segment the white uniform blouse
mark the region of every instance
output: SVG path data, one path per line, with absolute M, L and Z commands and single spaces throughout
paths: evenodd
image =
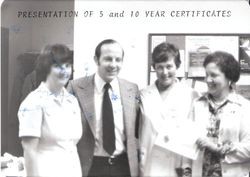
M 79 104 L 74 96 L 70 94 L 63 88 L 62 92 L 57 97 L 51 93 L 44 83 L 41 83 L 39 87 L 28 95 L 23 102 L 22 102 L 18 112 L 19 124 L 19 137 L 31 136 L 32 137 L 38 137 L 39 141 L 37 153 L 38 170 L 39 176 L 81 176 L 81 168 L 76 146 L 82 134 L 82 128 L 80 110 Z

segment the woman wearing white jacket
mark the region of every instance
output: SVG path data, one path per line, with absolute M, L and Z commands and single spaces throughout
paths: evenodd
M 141 91 L 141 122 L 140 145 L 140 155 L 141 159 L 140 166 L 140 172 L 141 176 L 152 176 L 177 177 L 178 175 L 176 169 L 182 167 L 182 156 L 161 147 L 157 145 L 158 138 L 162 136 L 166 136 L 166 141 L 169 137 L 167 132 L 172 125 L 176 125 L 186 119 L 187 119 L 193 101 L 198 95 L 196 92 L 184 84 L 179 82 L 176 76 L 176 71 L 181 64 L 180 59 L 179 50 L 174 45 L 166 43 L 161 43 L 154 49 L 152 58 L 153 60 L 153 66 L 157 75 L 157 80 L 152 85 Z
M 240 76 L 240 68 L 239 64 L 231 54 L 224 52 L 216 52 L 210 54 L 206 57 L 203 65 L 206 71 L 206 78 L 205 78 L 208 88 L 207 93 L 201 97 L 195 102 L 190 116 L 199 128 L 202 136 L 197 140 L 197 144 L 200 149 L 203 150 L 198 159 L 192 162 L 192 177 L 199 177 L 217 176 L 228 177 L 248 177 L 250 169 L 250 108 L 250 102 L 241 96 L 235 93 L 234 89 L 234 85 L 238 80 Z

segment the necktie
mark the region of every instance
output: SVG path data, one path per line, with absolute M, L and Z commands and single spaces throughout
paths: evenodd
M 111 155 L 112 155 L 115 149 L 115 138 L 114 121 L 112 104 L 110 99 L 108 90 L 112 87 L 111 86 L 109 83 L 106 83 L 104 87 L 105 91 L 104 92 L 102 109 L 102 113 L 103 131 L 103 149 Z

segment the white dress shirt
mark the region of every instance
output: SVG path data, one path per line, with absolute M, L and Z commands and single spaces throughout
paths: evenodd
M 111 99 L 112 105 L 114 118 L 115 134 L 115 142 L 116 148 L 113 154 L 115 156 L 120 154 L 125 151 L 125 144 L 124 146 L 125 137 L 124 126 L 123 111 L 122 107 L 120 94 L 119 83 L 117 78 L 116 78 L 110 82 L 111 88 L 109 91 L 110 101 Z M 102 123 L 102 107 L 104 90 L 104 86 L 106 83 L 99 75 L 97 72 L 94 79 L 95 85 L 94 100 L 95 104 L 96 120 L 96 129 L 95 146 L 94 155 L 97 156 L 109 156 L 109 154 L 104 150 L 103 145 L 103 141 L 102 134 L 103 136 Z

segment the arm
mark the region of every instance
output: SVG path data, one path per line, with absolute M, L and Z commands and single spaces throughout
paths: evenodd
M 37 149 L 39 141 L 39 138 L 35 137 L 22 137 L 22 145 L 24 152 L 25 165 L 27 176 L 38 176 L 37 155 Z
M 37 165 L 37 151 L 39 140 L 40 135 L 41 137 L 41 129 L 43 117 L 42 106 L 41 106 L 43 101 L 38 96 L 35 92 L 31 92 L 25 99 L 21 104 L 18 112 L 19 126 L 19 137 L 21 137 L 22 141 L 21 141 L 24 152 L 25 165 L 27 174 L 27 176 L 38 176 Z
M 192 175 L 192 167 L 193 161 L 190 159 L 183 156 L 182 155 L 182 160 L 181 167 L 179 170 L 178 168 L 179 176 L 187 177 L 191 177 Z M 198 92 L 197 92 L 193 90 L 192 89 L 191 95 L 192 93 L 192 100 L 189 112 L 187 116 L 187 120 L 190 121 L 194 122 L 195 121 L 194 116 L 194 105 L 195 101 L 199 96 Z
M 136 115 L 135 130 L 135 136 L 138 140 L 139 139 L 140 123 L 141 118 L 141 114 L 139 106 L 141 101 L 140 98 L 140 94 L 138 88 L 139 87 L 136 87 L 136 91 L 137 89 L 135 98 L 136 100 Z
M 250 124 L 250 120 L 248 116 L 250 115 L 250 111 L 246 109 L 242 110 L 238 110 L 243 113 L 241 114 L 243 115 L 237 115 L 237 117 L 236 117 L 240 122 L 240 126 L 234 127 L 238 130 L 239 128 L 239 130 L 237 134 L 238 139 L 233 139 L 232 141 L 228 142 L 223 142 L 223 144 L 218 146 L 218 145 L 212 142 L 207 138 L 200 138 L 197 140 L 197 144 L 199 148 L 203 148 L 205 147 L 217 153 L 221 156 L 223 162 L 230 164 L 235 163 L 239 163 L 250 162 L 250 128 L 249 130 Z
M 139 134 L 138 132 L 139 137 L 140 161 L 139 168 L 140 166 L 140 175 L 143 176 L 144 176 L 146 162 L 150 153 L 152 147 L 154 143 L 155 137 L 157 133 L 155 129 L 152 124 L 151 120 L 147 117 L 145 111 L 144 106 L 142 101 L 140 105 L 140 113 L 139 130 Z M 141 98 L 143 101 L 143 96 L 142 95 Z
M 138 128 L 137 132 L 139 143 L 139 150 L 138 154 L 139 162 L 139 172 L 140 176 L 144 176 L 144 172 L 145 168 L 144 170 L 145 162 L 145 155 L 146 151 L 144 139 L 146 138 L 142 135 L 145 135 L 146 131 L 145 133 L 145 121 L 143 116 L 142 115 L 143 108 L 141 104 L 140 106 L 140 113 L 138 119 Z
M 229 163 L 237 163 L 250 162 L 250 123 L 249 114 L 250 116 L 250 111 L 247 110 L 243 112 L 244 116 L 241 118 L 240 127 L 239 138 L 239 142 L 232 142 L 233 147 L 233 151 L 225 155 L 225 157 L 224 162 Z

